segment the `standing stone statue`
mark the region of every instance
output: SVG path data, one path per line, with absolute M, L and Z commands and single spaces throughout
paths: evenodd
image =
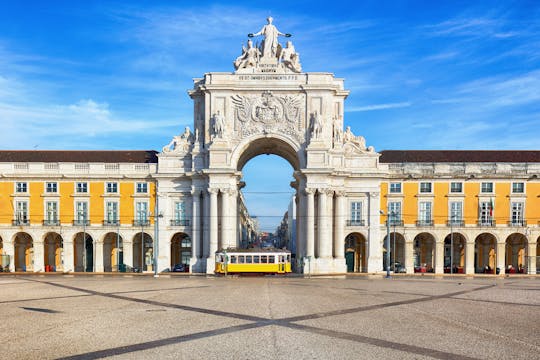
M 311 116 L 311 122 L 312 138 L 316 139 L 320 139 L 323 129 L 323 124 L 321 119 L 320 116 L 316 110 Z
M 254 34 L 252 33 L 248 34 L 248 37 L 252 37 L 262 35 L 264 36 L 262 47 L 263 58 L 269 59 L 270 58 L 277 58 L 278 54 L 278 36 L 290 37 L 291 34 L 282 33 L 272 24 L 273 18 L 268 16 L 267 21 L 268 23 L 258 32 Z
M 216 114 L 213 115 L 213 131 L 214 137 L 222 138 L 224 133 L 225 127 L 225 119 L 223 115 L 221 115 L 219 109 Z

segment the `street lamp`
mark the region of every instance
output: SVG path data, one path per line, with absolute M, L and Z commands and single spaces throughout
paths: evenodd
M 453 232 L 454 215 L 452 212 L 450 222 L 451 229 L 450 238 L 450 274 L 453 274 Z

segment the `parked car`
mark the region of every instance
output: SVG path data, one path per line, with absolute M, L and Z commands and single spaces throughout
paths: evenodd
M 404 265 L 403 265 L 399 262 L 395 262 L 393 265 L 392 270 L 393 268 L 394 273 L 406 273 L 406 269 Z
M 171 271 L 174 272 L 189 272 L 189 265 L 183 264 L 177 264 L 175 265 L 174 265 Z

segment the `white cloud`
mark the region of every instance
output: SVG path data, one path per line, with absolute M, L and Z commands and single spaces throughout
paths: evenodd
M 352 106 L 345 109 L 346 112 L 360 112 L 391 109 L 398 108 L 402 108 L 409 107 L 413 104 L 410 102 L 399 102 L 397 103 L 391 103 L 377 104 L 362 106 Z

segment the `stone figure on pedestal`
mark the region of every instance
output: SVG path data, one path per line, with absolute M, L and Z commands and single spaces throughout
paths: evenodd
M 291 41 L 287 41 L 286 47 L 281 50 L 280 58 L 284 66 L 295 72 L 301 72 L 301 66 L 298 53 L 296 53 L 294 46 Z
M 221 138 L 222 138 L 224 133 L 225 127 L 225 119 L 223 115 L 221 115 L 219 109 L 216 114 L 214 114 L 212 118 L 213 122 L 213 133 L 214 137 Z
M 186 127 L 184 133 L 178 136 L 174 136 L 170 143 L 162 148 L 162 152 L 165 153 L 177 152 L 181 152 L 189 150 L 189 146 L 193 143 L 193 135 L 189 127 Z
M 323 124 L 321 120 L 320 116 L 316 110 L 311 116 L 311 129 L 312 133 L 311 134 L 312 138 L 317 139 L 321 136 L 323 128 Z
M 366 150 L 366 146 L 364 137 L 362 136 L 355 136 L 352 132 L 350 128 L 350 126 L 347 126 L 346 130 L 343 135 L 343 139 L 345 143 L 351 143 L 358 146 L 361 150 Z
M 253 47 L 252 39 L 249 39 L 247 43 L 247 48 L 243 46 L 243 52 L 233 63 L 236 70 L 243 68 L 254 67 L 257 63 L 261 54 L 259 49 L 257 47 Z
M 338 117 L 336 116 L 333 121 L 333 137 L 334 147 L 337 147 L 338 145 L 342 145 L 343 141 L 343 131 Z
M 265 36 L 262 45 L 262 52 L 264 58 L 277 58 L 278 54 L 278 36 L 283 36 L 290 37 L 290 34 L 281 33 L 272 23 L 273 19 L 272 17 L 268 17 L 267 20 L 268 23 L 258 32 L 254 34 L 251 33 L 247 36 L 252 37 L 261 35 Z

